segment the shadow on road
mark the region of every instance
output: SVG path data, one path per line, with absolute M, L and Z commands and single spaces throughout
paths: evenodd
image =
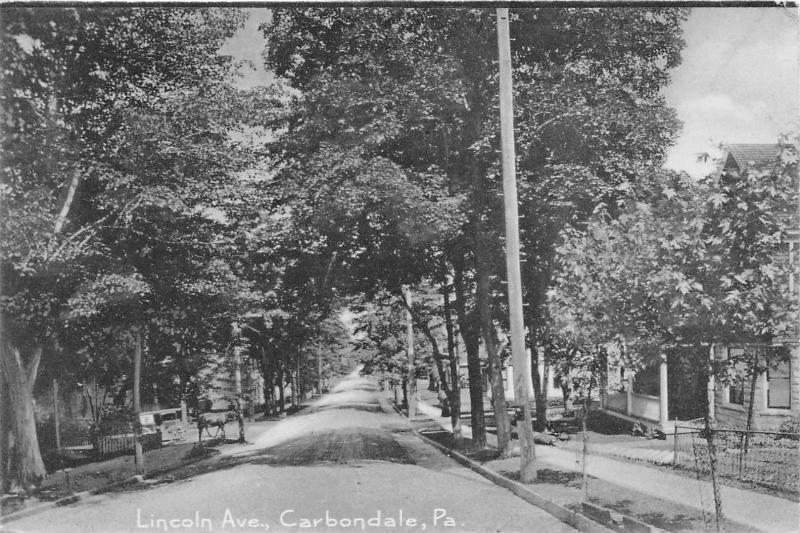
M 371 428 L 349 428 L 342 430 L 314 434 L 313 438 L 299 437 L 270 448 L 261 457 L 251 459 L 250 463 L 277 465 L 307 465 L 325 463 L 350 464 L 365 461 L 386 461 L 398 463 L 413 464 L 413 461 L 406 450 L 386 430 Z
M 378 386 L 371 380 L 352 375 L 338 383 L 332 391 L 294 415 L 285 419 L 246 445 L 231 444 L 220 454 L 174 471 L 170 477 L 176 481 L 189 479 L 209 472 L 233 468 L 245 464 L 255 464 L 277 466 L 305 466 L 321 464 L 348 466 L 356 466 L 367 461 L 380 461 L 398 464 L 415 464 L 412 454 L 398 440 L 399 434 L 411 432 L 412 428 L 408 420 L 396 414 L 381 394 Z

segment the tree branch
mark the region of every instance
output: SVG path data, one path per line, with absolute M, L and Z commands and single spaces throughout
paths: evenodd
M 39 343 L 33 351 L 33 357 L 28 366 L 26 372 L 26 376 L 28 380 L 28 385 L 32 390 L 36 378 L 43 351 L 43 346 Z
M 66 198 L 56 221 L 54 229 L 54 235 L 60 234 L 63 229 L 77 190 L 80 180 L 80 174 L 77 170 L 73 170 L 69 184 Z

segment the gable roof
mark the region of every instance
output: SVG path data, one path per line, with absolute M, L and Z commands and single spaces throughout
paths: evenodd
M 743 169 L 749 166 L 763 166 L 776 164 L 781 150 L 780 145 L 776 144 L 729 144 L 726 148 L 727 153 L 724 159 L 723 169 L 728 170 L 734 169 L 739 170 Z

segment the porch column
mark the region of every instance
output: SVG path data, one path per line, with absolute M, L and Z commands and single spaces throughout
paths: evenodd
M 626 415 L 630 416 L 632 413 L 632 404 L 633 400 L 632 396 L 633 392 L 633 383 L 634 381 L 632 372 L 628 371 L 626 377 L 627 381 L 626 394 Z
M 660 384 L 659 388 L 660 414 L 659 421 L 663 428 L 666 424 L 668 420 L 668 379 L 666 355 L 662 354 L 660 366 Z

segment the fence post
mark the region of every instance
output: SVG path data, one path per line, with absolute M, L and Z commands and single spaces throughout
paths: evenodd
M 674 436 L 673 445 L 673 467 L 676 467 L 678 463 L 678 427 L 676 424 L 674 427 L 674 431 L 673 438 Z

